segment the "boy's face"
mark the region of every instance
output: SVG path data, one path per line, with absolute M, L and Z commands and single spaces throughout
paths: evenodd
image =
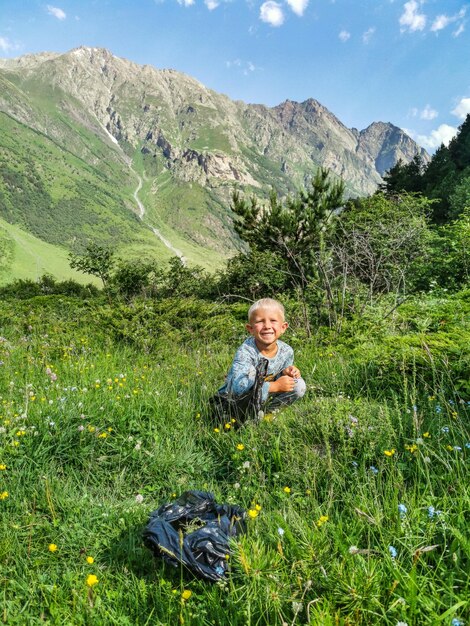
M 254 338 L 258 348 L 265 349 L 269 347 L 276 342 L 279 337 L 284 333 L 288 326 L 287 322 L 285 322 L 281 311 L 276 308 L 260 308 L 253 312 L 249 322 L 246 326 L 247 329 Z

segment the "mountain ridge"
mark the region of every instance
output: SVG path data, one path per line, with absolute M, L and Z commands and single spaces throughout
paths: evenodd
M 300 103 L 288 99 L 274 107 L 235 100 L 208 88 L 192 77 L 172 69 L 158 69 L 150 65 L 141 65 L 116 56 L 106 49 L 82 46 L 64 53 L 47 52 L 0 60 L 0 110 L 33 131 L 39 132 L 52 141 L 66 152 L 83 161 L 91 185 L 101 189 L 101 201 L 109 206 L 108 216 L 119 210 L 139 212 L 134 195 L 138 175 L 143 177 L 138 199 L 146 206 L 145 217 L 134 229 L 134 238 L 147 240 L 147 234 L 156 228 L 170 241 L 177 239 L 177 247 L 190 260 L 207 254 L 216 260 L 230 256 L 239 245 L 233 230 L 229 208 L 231 193 L 235 187 L 264 198 L 273 187 L 281 194 L 291 193 L 306 184 L 319 166 L 329 168 L 335 176 L 343 178 L 349 195 L 363 195 L 373 192 L 381 182 L 383 173 L 401 159 L 406 163 L 418 154 L 426 161 L 429 157 L 400 128 L 385 122 L 373 122 L 364 130 L 348 129 L 333 113 L 312 97 Z M 68 182 L 64 171 L 60 182 L 54 180 L 54 172 L 50 171 L 45 185 L 51 189 L 51 204 Z M 0 214 L 5 216 L 12 192 L 0 177 Z M 93 202 L 91 191 L 86 197 L 87 207 L 99 224 L 104 206 Z M 63 245 L 73 249 L 74 239 L 71 231 L 65 233 Z M 108 202 L 103 191 L 111 188 L 114 198 Z M 8 161 L 9 146 L 3 150 L 3 157 Z M 17 153 L 16 157 L 20 170 L 22 157 Z M 37 167 L 39 179 L 44 167 Z M 135 243 L 130 233 L 127 241 Z M 29 136 L 28 141 L 41 142 Z

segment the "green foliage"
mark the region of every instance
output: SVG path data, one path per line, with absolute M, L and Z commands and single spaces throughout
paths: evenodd
M 388 196 L 380 192 L 370 197 L 349 202 L 340 216 L 335 245 L 339 276 L 345 277 L 348 273 L 366 286 L 369 299 L 376 294 L 393 292 L 397 294 L 412 292 L 416 284 L 418 268 L 427 265 L 430 255 L 430 247 L 431 233 L 428 226 L 428 217 L 432 209 L 432 202 L 417 194 L 402 193 L 398 196 Z M 341 284 L 341 289 L 345 290 L 344 280 Z
M 70 265 L 72 268 L 97 277 L 101 279 L 104 287 L 106 289 L 113 266 L 115 262 L 114 253 L 109 247 L 100 245 L 95 242 L 92 242 L 87 244 L 83 253 L 79 254 L 70 253 L 69 258 Z
M 383 189 L 389 195 L 396 195 L 403 191 L 412 192 L 421 192 L 430 199 L 436 200 L 433 206 L 432 218 L 435 223 L 440 224 L 448 222 L 457 218 L 465 207 L 469 196 L 466 190 L 466 180 L 470 174 L 470 115 L 459 128 L 457 135 L 451 141 L 448 147 L 441 145 L 432 157 L 430 162 L 424 167 L 418 156 L 410 164 L 405 164 L 400 161 L 385 175 Z
M 253 300 L 261 298 L 266 294 L 277 295 L 282 294 L 289 290 L 291 280 L 287 261 L 282 255 L 269 251 L 262 251 L 253 247 L 249 252 L 236 255 L 227 261 L 226 268 L 220 273 L 217 288 L 220 294 L 230 296 L 239 296 Z
M 210 297 L 214 294 L 215 284 L 214 277 L 199 266 L 188 266 L 178 257 L 172 257 L 168 264 L 169 266 L 163 277 L 161 285 L 161 293 L 163 297 L 180 297 L 184 298 L 196 296 L 201 298 Z
M 156 262 L 136 259 L 134 260 L 127 260 L 121 259 L 117 263 L 112 274 L 111 281 L 111 288 L 128 300 L 140 296 L 145 298 L 157 296 L 159 287 L 163 279 L 162 271 L 158 266 Z
M 235 223 L 235 230 L 242 240 L 261 251 L 271 251 L 286 258 L 293 283 L 305 287 L 310 280 L 318 276 L 318 256 L 325 252 L 325 236 L 333 227 L 335 211 L 342 205 L 344 187 L 343 183 L 330 181 L 328 170 L 320 169 L 311 181 L 311 187 L 306 190 L 302 190 L 294 197 L 287 197 L 284 201 L 280 201 L 275 193 L 271 193 L 269 206 L 260 206 L 256 198 L 252 197 L 250 203 L 241 198 L 237 191 L 233 194 L 231 207 L 236 216 Z
M 82 298 L 98 297 L 99 291 L 93 284 L 83 285 L 73 280 L 57 281 L 51 276 L 46 274 L 40 277 L 39 281 L 34 281 L 26 279 L 19 279 L 0 288 L 0 296 L 8 298 L 26 299 L 43 295 L 57 295 L 74 296 Z

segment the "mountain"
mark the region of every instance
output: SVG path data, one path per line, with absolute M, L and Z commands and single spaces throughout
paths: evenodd
M 207 88 L 195 79 L 174 70 L 158 70 L 148 65 L 141 66 L 116 56 L 104 49 L 80 47 L 64 54 L 46 53 L 0 60 L 0 217 L 49 243 L 74 250 L 89 239 L 111 244 L 127 255 L 151 255 L 164 259 L 176 254 L 210 267 L 232 254 L 238 245 L 232 226 L 229 204 L 234 187 L 265 197 L 273 186 L 282 195 L 306 185 L 317 167 L 324 166 L 345 180 L 348 195 L 363 195 L 375 191 L 383 173 L 401 159 L 406 163 L 419 153 L 425 161 L 429 158 L 400 128 L 378 121 L 364 130 L 348 129 L 329 111 L 313 98 L 301 103 L 287 101 L 273 108 L 233 100 Z

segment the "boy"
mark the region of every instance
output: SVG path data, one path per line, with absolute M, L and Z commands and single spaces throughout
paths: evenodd
M 274 299 L 266 298 L 257 301 L 249 308 L 246 328 L 251 335 L 238 349 L 225 383 L 211 401 L 219 417 L 245 417 L 251 413 L 256 417 L 263 416 L 267 408 L 269 413 L 274 409 L 291 404 L 305 394 L 306 386 L 297 367 L 293 363 L 293 349 L 279 339 L 287 329 L 288 325 L 284 318 L 284 306 Z

